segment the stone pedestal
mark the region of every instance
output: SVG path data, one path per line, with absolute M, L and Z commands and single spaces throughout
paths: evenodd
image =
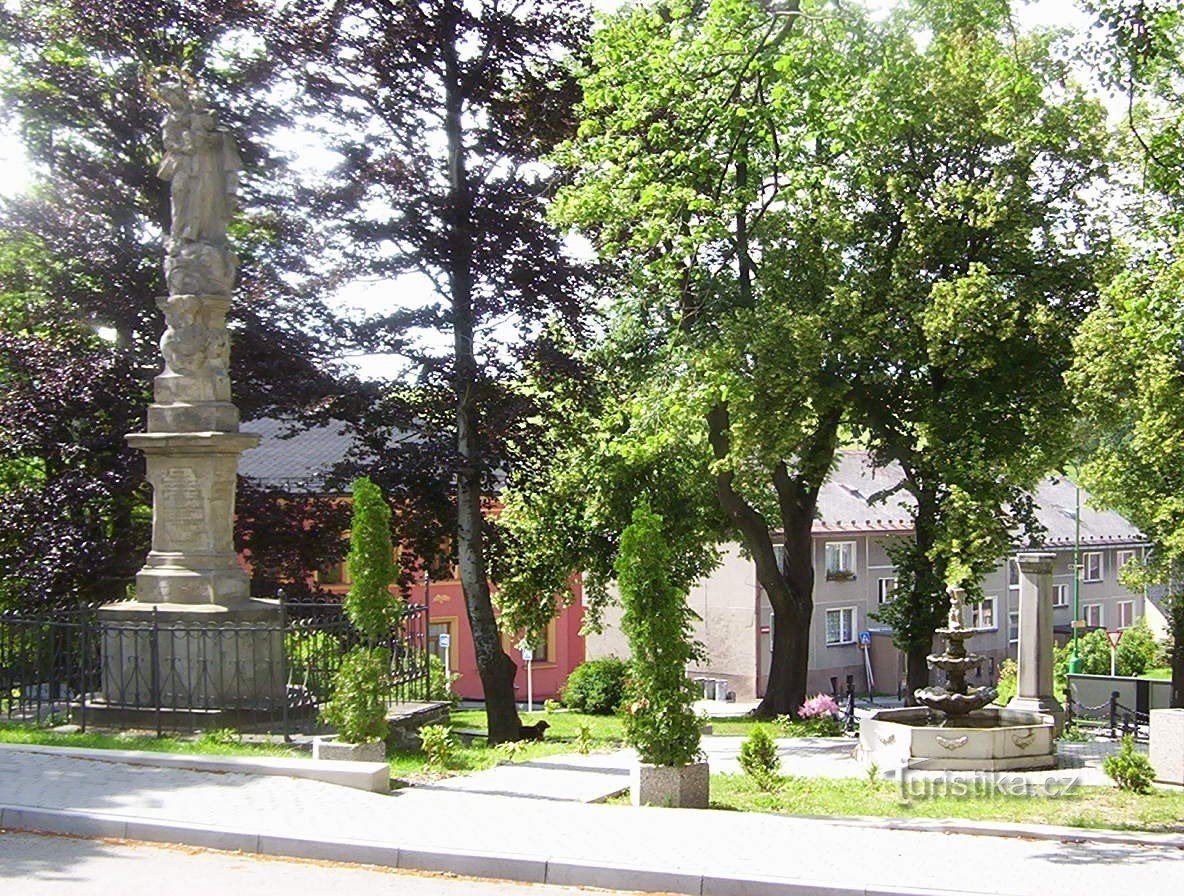
M 1150 711 L 1150 730 L 1149 759 L 1154 769 L 1157 781 L 1184 786 L 1184 708 L 1156 709 Z
M 1065 715 L 1064 708 L 1054 694 L 1052 569 L 1057 555 L 1052 553 L 1023 553 L 1016 556 L 1020 575 L 1019 598 L 1019 626 L 1017 692 L 1006 708 L 1011 711 L 1043 714 L 1053 718 L 1057 735 L 1063 729 Z

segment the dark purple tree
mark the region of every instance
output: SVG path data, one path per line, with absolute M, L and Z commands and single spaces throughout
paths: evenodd
M 409 308 L 393 290 L 387 315 L 373 322 L 371 349 L 409 354 L 419 382 L 401 385 L 355 423 L 382 447 L 395 427 L 410 422 L 417 435 L 376 477 L 393 502 L 407 501 L 406 520 L 434 523 L 450 554 L 460 572 L 486 703 L 491 743 L 519 737 L 513 689 L 515 664 L 503 651 L 490 593 L 487 507 L 506 471 L 500 446 L 515 426 L 520 405 L 509 399 L 507 383 L 517 377 L 540 323 L 556 320 L 575 327 L 583 310 L 574 266 L 566 259 L 560 238 L 544 221 L 544 202 L 551 183 L 539 159 L 572 129 L 576 90 L 568 63 L 580 50 L 588 28 L 588 8 L 578 0 L 371 2 L 363 0 L 296 0 L 269 29 L 269 56 L 289 60 L 307 112 L 326 122 L 325 135 L 341 160 L 309 207 L 329 221 L 345 267 L 357 276 L 389 279 L 416 272 L 433 284 L 437 301 Z M 409 332 L 416 327 L 438 331 L 451 345 L 447 351 L 416 353 Z

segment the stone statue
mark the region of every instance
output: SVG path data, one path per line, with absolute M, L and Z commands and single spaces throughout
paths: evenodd
M 227 130 L 219 127 L 204 95 L 191 84 L 171 79 L 154 85 L 155 94 L 170 108 L 162 124 L 165 156 L 158 170 L 158 177 L 171 182 L 172 238 L 176 240 L 202 242 L 214 245 L 225 245 L 227 227 L 234 208 L 241 163 L 232 137 Z
M 955 630 L 963 628 L 963 624 L 965 601 L 965 593 L 962 589 L 951 587 L 948 590 L 950 607 L 948 615 L 948 629 Z

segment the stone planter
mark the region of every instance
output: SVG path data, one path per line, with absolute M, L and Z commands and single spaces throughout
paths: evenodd
M 1154 769 L 1157 781 L 1184 786 L 1184 709 L 1155 709 L 1150 711 L 1150 732 L 1149 759 Z
M 645 805 L 678 808 L 707 808 L 709 796 L 709 767 L 706 761 L 682 766 L 661 766 L 643 763 L 639 763 L 633 768 L 631 786 L 631 797 L 633 806 Z
M 317 760 L 328 760 L 382 762 L 386 762 L 386 750 L 385 743 L 379 740 L 360 743 L 352 743 L 338 740 L 336 735 L 315 737 L 313 744 L 313 758 Z

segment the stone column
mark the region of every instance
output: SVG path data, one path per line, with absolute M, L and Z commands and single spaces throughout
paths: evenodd
M 169 295 L 157 299 L 166 326 L 160 344 L 165 369 L 154 379 L 154 402 L 148 407 L 147 432 L 128 434 L 128 443 L 144 452 L 153 493 L 152 545 L 145 564 L 136 577 L 136 599 L 103 607 L 103 690 L 107 703 L 121 707 L 242 708 L 277 705 L 284 695 L 282 642 L 278 602 L 250 599 L 248 574 L 238 561 L 233 541 L 237 468 L 241 452 L 258 444 L 259 436 L 239 431 L 239 414 L 231 399 L 230 352 L 226 321 L 238 264 L 227 238 L 239 165 L 233 137 L 221 127 L 191 78 L 173 70 L 157 70 L 149 89 L 168 109 L 163 128 L 165 155 L 158 176 L 171 181 L 172 219 L 164 266 Z
M 1052 553 L 1021 553 L 1016 557 L 1020 575 L 1019 598 L 1019 628 L 1017 693 L 1008 704 L 1007 710 L 1037 713 L 1052 717 L 1059 732 L 1064 722 L 1064 709 L 1054 694 L 1052 573 L 1056 555 Z

